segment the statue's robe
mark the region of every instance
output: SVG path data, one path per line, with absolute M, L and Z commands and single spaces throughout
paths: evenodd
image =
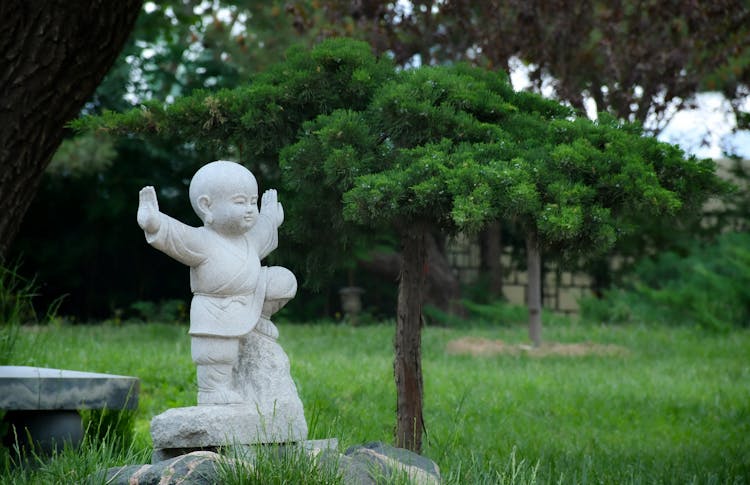
M 191 227 L 162 213 L 160 228 L 156 233 L 145 235 L 149 244 L 178 261 L 190 267 L 190 279 L 193 296 L 190 311 L 190 335 L 201 336 L 239 337 L 248 333 L 257 325 L 265 297 L 267 280 L 267 268 L 261 266 L 260 261 L 278 246 L 278 227 L 266 216 L 260 213 L 255 224 L 244 236 L 245 248 L 239 249 L 219 234 L 205 227 Z

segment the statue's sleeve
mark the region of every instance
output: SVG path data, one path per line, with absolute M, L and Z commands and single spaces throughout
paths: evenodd
M 188 266 L 194 267 L 202 263 L 206 259 L 205 250 L 206 242 L 204 236 L 205 236 L 199 228 L 189 226 L 160 212 L 160 225 L 159 230 L 155 233 L 145 233 L 146 239 L 149 244 L 155 248 L 163 252 L 174 259 Z
M 278 228 L 267 215 L 259 214 L 258 220 L 251 230 L 250 233 L 250 238 L 254 245 L 260 259 L 262 259 L 278 247 Z

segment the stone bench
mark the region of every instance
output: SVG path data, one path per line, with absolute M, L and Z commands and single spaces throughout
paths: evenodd
M 27 445 L 29 436 L 45 452 L 66 441 L 75 446 L 79 444 L 83 436 L 82 420 L 78 411 L 86 409 L 108 409 L 113 410 L 136 409 L 138 405 L 139 380 L 133 377 L 47 368 L 20 366 L 0 366 L 0 410 L 5 411 L 3 422 L 8 424 L 9 428 L 2 442 L 7 446 L 12 445 L 17 438 L 20 445 Z

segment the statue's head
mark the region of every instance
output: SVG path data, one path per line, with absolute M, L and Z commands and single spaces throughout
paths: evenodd
M 258 188 L 256 180 L 252 173 L 245 167 L 237 163 L 229 161 L 215 161 L 205 165 L 196 172 L 191 181 L 189 188 L 189 196 L 193 209 L 206 226 L 226 235 L 238 235 L 248 231 L 257 222 L 258 212 Z

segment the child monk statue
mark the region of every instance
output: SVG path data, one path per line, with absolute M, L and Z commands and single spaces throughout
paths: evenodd
M 267 318 L 296 294 L 297 284 L 295 276 L 286 268 L 261 266 L 261 260 L 278 246 L 278 228 L 284 220 L 284 213 L 275 190 L 265 190 L 258 210 L 258 185 L 252 173 L 242 165 L 227 161 L 217 161 L 205 165 L 196 172 L 189 186 L 189 197 L 193 208 L 203 223 L 202 227 L 191 227 L 160 212 L 154 187 L 141 189 L 137 220 L 149 244 L 190 268 L 190 280 L 193 296 L 190 311 L 190 329 L 192 358 L 197 367 L 198 405 L 234 404 L 250 401 L 248 389 L 234 389 L 233 372 L 240 358 L 240 341 L 262 321 L 272 326 Z

